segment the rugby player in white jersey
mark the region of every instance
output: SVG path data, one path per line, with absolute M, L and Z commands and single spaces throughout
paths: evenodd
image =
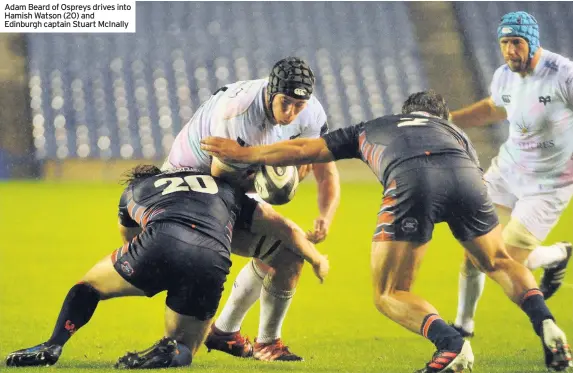
M 316 138 L 328 131 L 327 118 L 321 103 L 312 94 L 315 80 L 313 72 L 304 60 L 294 57 L 288 57 L 275 64 L 268 79 L 241 81 L 220 88 L 198 110 L 177 136 L 164 167 L 192 167 L 202 171 L 210 171 L 213 176 L 243 177 L 246 173 L 253 172 L 258 166 L 243 164 L 228 164 L 211 157 L 200 148 L 200 140 L 209 136 L 219 136 L 235 140 L 243 146 L 262 145 L 295 138 Z M 232 253 L 254 258 L 241 270 L 236 279 L 229 298 L 218 318 L 215 322 L 205 343 L 209 350 L 215 349 L 240 357 L 254 356 L 258 360 L 300 361 L 301 357 L 290 352 L 281 339 L 281 328 L 293 295 L 304 261 L 287 248 L 269 232 L 265 237 L 236 228 L 233 236 Z M 312 167 L 318 186 L 318 197 L 319 217 L 315 220 L 314 231 L 308 232 L 309 239 L 316 243 L 324 240 L 338 205 L 340 195 L 338 173 L 334 162 L 300 167 L 299 174 L 302 178 Z M 254 345 L 240 334 L 240 327 L 248 311 L 260 296 L 261 304 L 259 331 Z
M 500 49 L 506 63 L 495 71 L 491 85 L 491 96 L 470 106 L 451 113 L 451 120 L 461 127 L 485 125 L 505 120 L 509 120 L 509 137 L 501 147 L 485 176 L 489 192 L 496 206 L 500 219 L 505 225 L 503 233 L 505 243 L 510 254 L 515 259 L 526 264 L 529 269 L 545 268 L 539 287 L 546 299 L 552 296 L 563 282 L 566 267 L 571 255 L 572 247 L 570 243 L 562 242 L 547 246 L 541 245 L 568 204 L 573 194 L 573 62 L 562 56 L 540 48 L 538 24 L 534 17 L 523 11 L 509 13 L 503 16 L 497 30 Z M 460 272 L 458 313 L 454 325 L 464 336 L 473 336 L 475 310 L 484 286 L 485 276 L 466 258 Z

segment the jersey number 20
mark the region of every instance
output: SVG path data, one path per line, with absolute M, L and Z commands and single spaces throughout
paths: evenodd
M 170 193 L 182 191 L 192 191 L 201 193 L 214 194 L 218 193 L 218 187 L 215 181 L 211 176 L 205 175 L 199 176 L 191 175 L 183 178 L 179 177 L 163 178 L 155 181 L 154 186 L 156 187 L 160 187 L 168 183 L 167 187 L 163 190 L 162 195 L 170 194 Z

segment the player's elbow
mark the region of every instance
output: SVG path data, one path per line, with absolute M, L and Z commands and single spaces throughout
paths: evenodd
M 287 219 L 281 217 L 280 228 L 280 235 L 283 239 L 283 241 L 294 244 L 297 240 L 297 237 L 298 231 L 292 222 Z
M 339 173 L 337 168 L 335 162 L 327 162 L 329 163 L 319 164 L 315 165 L 313 169 L 315 177 L 320 184 L 324 183 L 330 187 L 338 190 L 337 186 L 339 185 Z
M 271 230 L 284 242 L 291 242 L 295 239 L 297 231 L 296 226 L 293 222 L 276 212 L 270 204 L 258 204 L 256 211 L 255 209 L 256 220 L 265 221 L 267 228 Z

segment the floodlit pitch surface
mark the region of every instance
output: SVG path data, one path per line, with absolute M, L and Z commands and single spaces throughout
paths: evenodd
M 284 326 L 283 337 L 293 352 L 302 355 L 306 361 L 302 363 L 269 363 L 238 359 L 216 351 L 208 354 L 203 348 L 195 358 L 192 369 L 199 372 L 396 372 L 410 372 L 423 366 L 435 351 L 430 342 L 401 328 L 377 312 L 372 302 L 369 261 L 370 242 L 381 197 L 381 188 L 372 182 L 343 184 L 341 205 L 327 241 L 318 247 L 331 258 L 331 274 L 323 285 L 319 285 L 307 266 Z M 9 352 L 45 341 L 50 335 L 62 302 L 69 288 L 99 259 L 121 245 L 116 226 L 117 202 L 122 187 L 116 184 L 8 182 L 0 184 L 0 355 L 4 358 Z M 162 336 L 164 293 L 152 299 L 142 298 L 117 299 L 101 302 L 91 322 L 71 339 L 56 367 L 17 369 L 18 372 L 54 371 L 93 372 L 113 371 L 112 364 L 127 351 L 146 348 Z M 476 319 L 476 338 L 471 342 L 476 356 L 475 372 L 544 372 L 540 342 L 533 332 L 525 315 L 505 298 L 500 288 L 488 280 Z M 413 291 L 429 299 L 447 320 L 453 320 L 456 311 L 458 270 L 462 256 L 462 249 L 451 236 L 445 225 L 438 225 Z M 279 209 L 307 230 L 317 213 L 315 186 L 306 182 L 301 185 L 293 202 Z M 573 341 L 573 274 L 569 270 L 565 286 L 548 302 L 561 326 Z M 573 240 L 573 209 L 569 208 L 547 241 Z M 254 339 L 258 325 L 258 303 L 247 316 L 242 332 Z M 236 257 L 225 293 L 225 299 L 235 276 L 246 260 Z

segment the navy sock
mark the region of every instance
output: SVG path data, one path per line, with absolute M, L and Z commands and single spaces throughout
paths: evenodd
M 420 330 L 422 335 L 430 340 L 436 347 L 440 351 L 446 350 L 447 351 L 460 352 L 463 345 L 464 340 L 457 330 L 448 324 L 436 314 L 428 314 L 424 319 Z
M 537 335 L 541 335 L 542 324 L 544 320 L 549 319 L 555 320 L 551 312 L 548 308 L 545 302 L 542 292 L 538 289 L 529 289 L 524 295 L 521 302 L 521 306 L 522 310 L 526 313 L 530 320 Z
M 77 330 L 86 324 L 92 316 L 100 299 L 100 293 L 88 284 L 82 283 L 78 283 L 71 288 L 65 299 L 60 312 L 52 335 L 48 341 L 48 344 L 55 344 L 63 346 Z
M 187 366 L 191 365 L 192 361 L 192 355 L 190 349 L 184 344 L 178 341 L 177 346 L 177 353 L 173 359 L 170 366 L 168 367 L 180 367 Z

